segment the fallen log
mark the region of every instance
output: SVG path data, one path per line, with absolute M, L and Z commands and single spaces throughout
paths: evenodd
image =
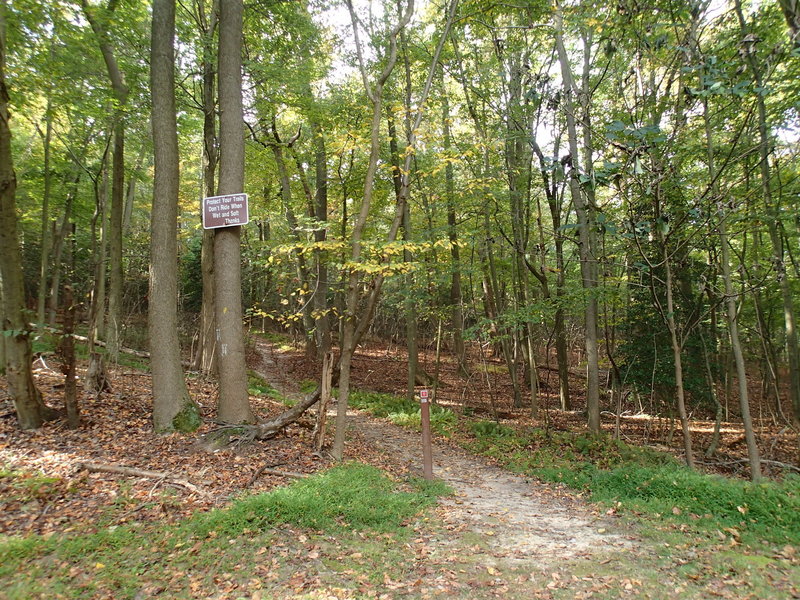
M 139 358 L 150 359 L 150 353 L 125 347 L 120 347 L 119 351 L 123 353 L 135 356 Z M 88 343 L 90 341 L 87 337 L 75 334 L 72 334 L 73 339 L 84 343 Z M 106 342 L 99 340 L 95 340 L 93 344 L 101 347 L 105 347 L 107 346 Z
M 294 406 L 272 419 L 255 424 L 224 424 L 200 437 L 199 445 L 207 450 L 213 451 L 232 445 L 236 446 L 252 442 L 256 440 L 265 440 L 273 438 L 283 429 L 296 421 L 312 406 L 319 401 L 321 393 L 319 387 Z
M 167 472 L 144 470 L 129 467 L 114 465 L 109 465 L 87 462 L 80 462 L 76 464 L 77 470 L 85 470 L 92 472 L 119 474 L 131 477 L 137 477 L 161 480 L 183 487 L 194 493 L 209 498 L 210 494 L 184 479 L 175 476 Z

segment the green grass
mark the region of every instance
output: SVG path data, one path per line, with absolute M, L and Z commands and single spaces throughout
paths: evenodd
M 417 430 L 421 430 L 421 409 L 418 401 L 390 394 L 356 390 L 351 393 L 349 402 L 352 407 L 366 411 L 379 418 L 387 418 L 392 422 L 397 425 Z M 438 434 L 448 436 L 452 434 L 457 423 L 457 417 L 452 411 L 434 404 L 430 406 L 430 413 L 431 429 Z
M 248 393 L 253 396 L 266 396 L 289 407 L 293 406 L 297 402 L 292 399 L 285 396 L 271 385 L 259 375 L 252 371 L 248 371 Z
M 192 586 L 205 590 L 204 597 L 229 581 L 241 587 L 252 583 L 254 576 L 267 583 L 274 578 L 276 587 L 291 578 L 298 570 L 308 568 L 306 556 L 312 554 L 328 565 L 333 584 L 341 585 L 340 573 L 353 573 L 382 582 L 384 575 L 402 577 L 408 558 L 402 546 L 412 533 L 408 525 L 446 489 L 439 483 L 409 482 L 402 486 L 386 478 L 379 469 L 351 462 L 265 494 L 248 496 L 235 500 L 230 507 L 198 515 L 175 526 L 145 524 L 106 526 L 69 535 L 0 537 L 0 585 L 4 598 L 60 597 L 77 598 L 97 596 L 123 598 L 160 595 L 177 598 L 196 597 Z M 280 529 L 296 526 L 291 532 Z
M 305 379 L 299 382 L 299 390 L 304 394 L 308 394 L 316 390 L 318 386 L 317 381 L 309 379 Z
M 355 530 L 369 529 L 382 532 L 400 529 L 403 522 L 434 502 L 436 494 L 428 488 L 417 487 L 415 491 L 401 491 L 376 468 L 356 463 L 331 468 L 324 473 L 263 495 L 251 496 L 238 501 L 228 509 L 212 512 L 195 522 L 195 533 L 202 535 L 215 531 L 229 535 L 240 535 L 243 531 L 265 530 L 279 523 L 290 523 L 301 527 L 332 532 L 348 529 Z
M 492 422 L 484 421 L 471 424 L 469 438 L 461 442 L 472 451 L 493 457 L 511 470 L 533 476 L 545 481 L 561 483 L 588 494 L 591 499 L 652 521 L 668 521 L 693 531 L 714 535 L 722 532 L 750 544 L 757 544 L 763 540 L 778 544 L 800 544 L 800 478 L 791 475 L 781 482 L 770 481 L 759 484 L 705 474 L 687 469 L 668 455 L 645 448 L 635 447 L 607 437 L 536 430 L 521 431 Z

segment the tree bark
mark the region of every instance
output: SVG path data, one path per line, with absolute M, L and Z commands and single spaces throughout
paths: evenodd
M 214 265 L 216 289 L 215 308 L 218 341 L 219 391 L 217 414 L 221 421 L 232 423 L 254 422 L 247 389 L 241 290 L 241 250 L 240 246 L 241 226 L 216 229 L 214 247 Z M 226 0 L 220 4 L 219 75 L 220 122 L 220 158 L 219 195 L 242 193 L 244 186 L 244 153 L 242 77 L 243 0 Z
M 153 0 L 151 50 L 151 83 L 152 111 L 151 116 L 154 152 L 154 175 L 151 223 L 149 300 L 148 308 L 153 400 L 153 425 L 156 432 L 193 431 L 200 426 L 199 408 L 190 397 L 183 374 L 178 333 L 177 254 L 178 197 L 180 176 L 174 74 L 175 0 Z
M 0 278 L 3 288 L 3 320 L 0 326 L 0 333 L 5 339 L 5 367 L 9 390 L 17 415 L 19 426 L 23 429 L 33 429 L 41 426 L 45 417 L 45 409 L 39 392 L 34 383 L 31 368 L 30 327 L 24 316 L 25 299 L 21 256 L 17 226 L 16 189 L 16 176 L 12 162 L 9 102 L 9 94 L 5 78 L 6 41 L 5 32 L 5 1 L 0 6 Z

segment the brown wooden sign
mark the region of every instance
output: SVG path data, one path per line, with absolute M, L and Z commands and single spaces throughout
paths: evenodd
M 202 209 L 203 229 L 209 229 L 246 225 L 249 221 L 248 198 L 247 194 L 236 194 L 208 197 L 204 198 Z

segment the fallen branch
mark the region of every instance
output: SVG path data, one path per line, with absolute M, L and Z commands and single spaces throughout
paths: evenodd
M 295 479 L 303 479 L 308 477 L 306 474 L 280 470 L 272 468 L 281 464 L 274 464 L 272 465 L 266 465 L 258 469 L 244 486 L 244 490 L 248 488 L 263 474 L 272 475 Z
M 220 427 L 203 435 L 200 440 L 200 445 L 206 449 L 213 451 L 232 445 L 239 445 L 259 440 L 267 440 L 274 437 L 287 426 L 295 422 L 311 407 L 318 402 L 321 396 L 321 390 L 318 386 L 314 391 L 307 395 L 293 407 L 270 420 L 254 424 L 224 424 Z
M 150 359 L 150 353 L 148 352 L 133 349 L 124 347 L 120 347 L 119 350 L 121 353 L 132 355 L 141 358 Z M 72 334 L 73 339 L 84 343 L 88 343 L 90 341 L 87 337 L 75 334 Z M 107 346 L 106 342 L 99 340 L 94 340 L 94 345 L 102 347 L 106 347 Z
M 128 467 L 113 465 L 107 465 L 95 463 L 81 462 L 76 464 L 77 470 L 85 470 L 92 472 L 119 474 L 131 477 L 138 477 L 165 481 L 185 488 L 194 493 L 209 498 L 210 494 L 184 479 L 176 477 L 167 472 L 143 470 Z

